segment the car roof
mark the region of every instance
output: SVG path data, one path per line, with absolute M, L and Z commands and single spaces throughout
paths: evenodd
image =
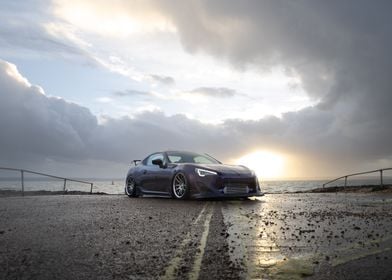
M 180 150 L 167 150 L 162 152 L 167 153 L 191 153 L 198 154 L 200 153 L 190 151 Z

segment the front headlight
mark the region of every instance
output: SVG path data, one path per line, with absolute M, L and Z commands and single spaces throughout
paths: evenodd
M 217 175 L 217 172 L 203 169 L 196 168 L 195 170 L 197 174 L 201 177 L 204 177 L 210 175 Z

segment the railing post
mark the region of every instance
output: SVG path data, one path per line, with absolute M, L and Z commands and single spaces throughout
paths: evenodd
M 347 176 L 345 176 L 345 184 L 344 186 L 346 189 L 347 185 Z
M 28 170 L 12 168 L 4 167 L 0 167 L 0 170 L 8 170 L 18 172 L 20 172 L 21 184 L 21 188 L 22 196 L 26 195 L 25 194 L 24 177 L 24 173 L 30 174 L 34 174 L 38 175 L 45 176 L 57 179 L 64 180 L 64 184 L 63 189 L 64 193 L 66 191 L 66 187 L 67 181 L 78 182 L 84 184 L 90 184 L 90 194 L 92 194 L 93 190 L 93 183 L 88 182 L 79 180 L 68 179 L 63 177 L 56 176 L 38 172 Z M 392 168 L 389 169 L 392 170 Z
M 25 171 L 21 170 L 21 182 L 22 192 L 22 196 L 24 196 L 24 172 Z
M 380 186 L 382 189 L 383 185 L 383 169 L 380 169 Z
M 63 190 L 64 194 L 66 190 L 66 183 L 67 179 L 65 177 L 64 180 Z

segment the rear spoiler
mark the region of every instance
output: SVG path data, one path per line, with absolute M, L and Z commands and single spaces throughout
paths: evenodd
M 133 163 L 135 166 L 138 165 L 139 162 L 141 162 L 141 160 L 133 160 Z

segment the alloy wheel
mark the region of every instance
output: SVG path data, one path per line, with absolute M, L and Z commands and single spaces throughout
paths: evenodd
M 187 192 L 187 181 L 184 174 L 180 173 L 176 174 L 173 180 L 173 193 L 175 197 L 176 198 L 180 199 L 184 198 Z

